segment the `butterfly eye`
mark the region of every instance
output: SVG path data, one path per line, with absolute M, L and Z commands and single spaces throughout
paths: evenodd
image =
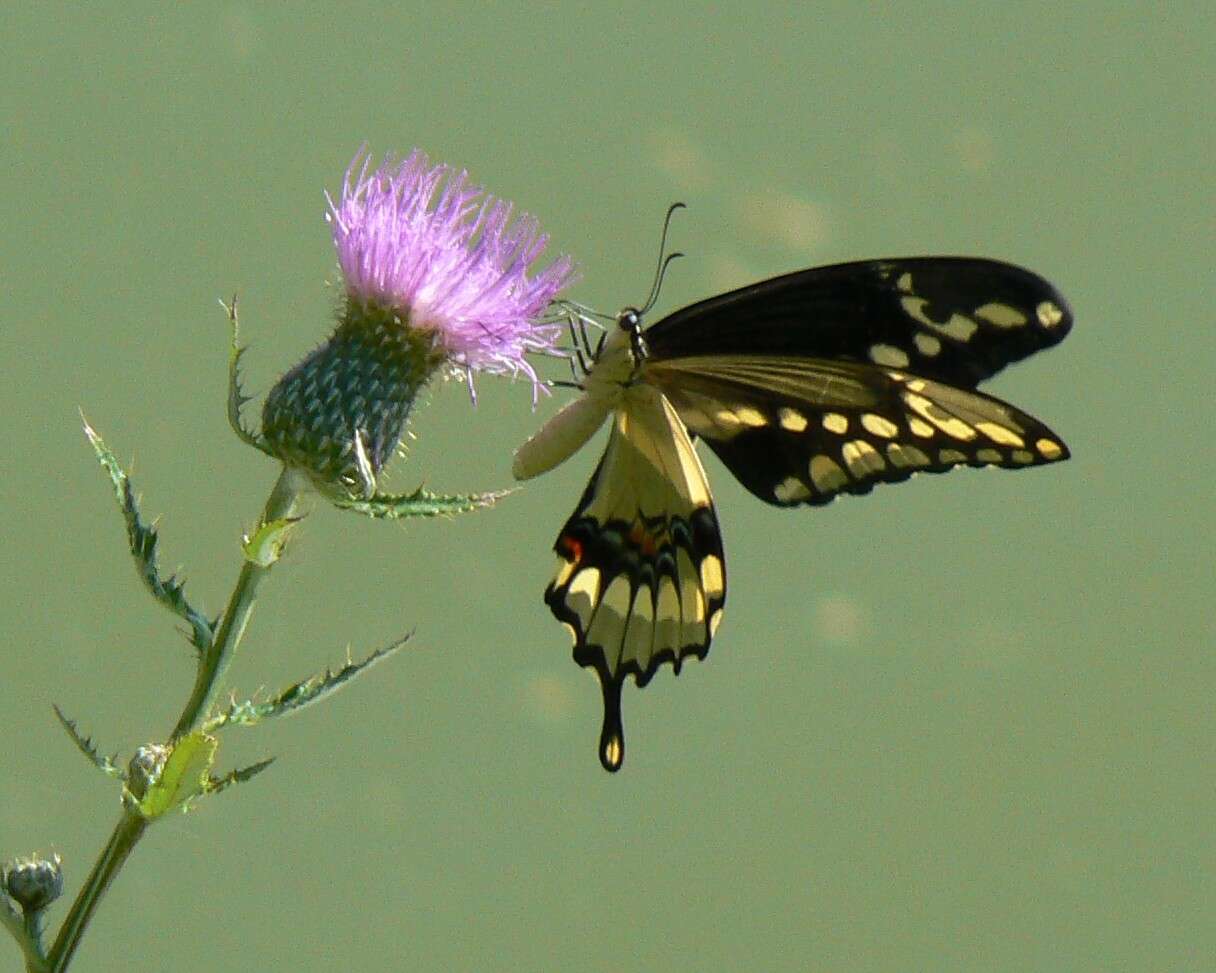
M 617 322 L 619 327 L 623 330 L 635 332 L 640 330 L 641 322 L 640 312 L 636 308 L 630 307 L 625 307 L 617 314 Z

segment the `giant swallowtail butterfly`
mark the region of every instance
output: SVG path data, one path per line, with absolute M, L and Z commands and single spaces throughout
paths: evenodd
M 703 439 L 743 486 L 765 503 L 785 507 L 825 504 L 841 493 L 866 494 L 877 483 L 901 482 L 920 472 L 941 473 L 958 466 L 1028 468 L 1069 458 L 1066 445 L 1043 423 L 1008 403 L 976 391 L 976 386 L 1010 364 L 1063 340 L 1073 320 L 1064 299 L 1045 279 L 1015 265 L 971 257 L 913 257 L 861 261 L 808 269 L 753 284 L 681 309 L 643 330 L 640 310 L 626 307 L 605 334 L 578 384 L 583 394 L 566 405 L 515 453 L 513 473 L 521 481 L 545 472 L 572 456 L 611 416 L 609 443 L 582 497 L 556 540 L 557 571 L 544 596 L 554 615 L 572 630 L 574 660 L 598 674 L 605 708 L 598 755 L 607 771 L 619 770 L 625 753 L 620 691 L 627 675 L 644 687 L 665 661 L 678 673 L 685 657 L 704 658 L 722 616 L 727 586 L 723 547 L 710 488 L 693 442 Z

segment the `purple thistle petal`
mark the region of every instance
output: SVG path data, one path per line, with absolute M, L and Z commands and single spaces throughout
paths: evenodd
M 374 303 L 397 310 L 411 327 L 434 331 L 452 362 L 472 371 L 528 376 L 536 389 L 540 382 L 524 355 L 531 353 L 553 354 L 563 329 L 544 320 L 552 299 L 575 278 L 573 260 L 563 255 L 529 278 L 528 269 L 542 254 L 548 242 L 535 218 L 525 213 L 512 220 L 513 204 L 489 195 L 469 181 L 467 172 L 432 164 L 419 149 L 400 162 L 389 156 L 372 172 L 369 157 L 361 148 L 346 172 L 340 201 L 336 202 L 327 194 L 329 221 L 349 297 L 367 303 Z

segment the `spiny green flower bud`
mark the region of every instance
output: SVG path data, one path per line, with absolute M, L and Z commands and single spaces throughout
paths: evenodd
M 157 744 L 150 744 L 138 747 L 128 765 L 126 789 L 137 801 L 142 800 L 149 790 L 160 778 L 167 760 L 172 751 L 170 747 Z
M 552 353 L 563 329 L 545 316 L 557 292 L 574 277 L 572 261 L 563 256 L 530 277 L 527 270 L 541 255 L 548 240 L 527 214 L 513 220 L 511 204 L 484 194 L 467 176 L 431 162 L 418 150 L 399 163 L 388 157 L 374 172 L 361 150 L 348 170 L 339 202 L 329 199 L 329 219 L 346 287 L 346 302 L 337 328 L 329 340 L 283 376 L 267 396 L 263 409 L 263 444 L 289 466 L 305 471 L 320 489 L 360 495 L 374 490 L 375 480 L 396 449 L 417 393 L 441 368 L 463 372 L 470 380 L 474 371 L 525 375 L 533 381 L 534 397 L 540 383 L 524 354 Z
M 346 492 L 362 493 L 364 464 L 375 477 L 395 452 L 415 396 L 446 358 L 433 333 L 414 329 L 399 313 L 374 305 L 360 306 L 352 301 L 347 304 L 344 319 L 330 339 L 284 376 L 268 394 L 263 409 L 263 434 L 269 447 L 287 464 L 304 469 L 322 484 L 340 484 Z
M 63 878 L 60 855 L 54 854 L 48 860 L 34 856 L 27 859 L 19 859 L 5 866 L 3 870 L 3 883 L 5 891 L 28 914 L 42 911 L 59 897 L 63 890 Z

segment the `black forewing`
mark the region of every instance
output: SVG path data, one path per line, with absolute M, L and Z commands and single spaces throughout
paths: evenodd
M 683 308 L 645 330 L 649 356 L 657 360 L 696 355 L 739 353 L 868 362 L 901 369 L 962 388 L 973 388 L 1008 365 L 1061 341 L 1072 327 L 1072 315 L 1062 295 L 1042 277 L 1014 265 L 986 259 L 963 257 L 910 257 L 853 262 L 809 269 L 763 281 Z
M 841 492 L 864 494 L 877 482 L 899 482 L 920 471 L 942 472 L 961 465 L 1021 468 L 1067 459 L 1068 449 L 1045 424 L 1009 404 L 975 391 L 976 385 L 1008 365 L 1061 341 L 1073 322 L 1064 298 L 1045 279 L 1019 267 L 982 258 L 917 257 L 865 261 L 811 269 L 768 280 L 693 305 L 663 319 L 644 333 L 648 351 L 640 378 L 661 388 L 690 430 L 705 440 L 741 483 L 762 500 L 780 505 L 825 503 Z

